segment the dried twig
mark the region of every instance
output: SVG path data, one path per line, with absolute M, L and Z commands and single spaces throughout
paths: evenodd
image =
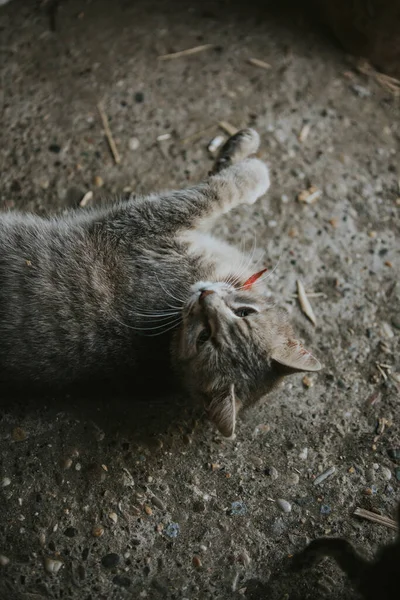
M 186 56 L 199 53 L 212 48 L 215 46 L 212 44 L 205 44 L 199 46 L 184 50 L 173 53 L 158 56 L 158 59 L 162 61 L 170 60 L 182 57 L 182 56 Z
M 255 58 L 250 58 L 249 57 L 248 62 L 254 66 L 268 70 L 268 69 L 272 68 L 270 64 L 262 60 Z
M 226 121 L 220 121 L 218 124 L 219 127 L 229 135 L 231 136 L 237 133 L 238 131 L 238 129 Z
M 313 310 L 307 296 L 303 285 L 301 281 L 297 279 L 297 285 L 298 297 L 300 305 L 303 312 L 309 319 L 316 326 L 316 318 Z
M 325 293 L 321 292 L 314 292 L 306 291 L 306 294 L 308 298 L 317 298 L 321 297 L 326 298 L 327 296 Z M 300 297 L 299 296 L 298 294 L 292 294 L 291 297 L 296 299 Z
M 111 150 L 115 163 L 118 164 L 120 163 L 120 156 L 118 151 L 113 137 L 109 126 L 109 122 L 106 114 L 100 102 L 97 106 L 101 118 L 105 134 Z
M 385 526 L 396 531 L 397 531 L 397 525 L 395 521 L 388 517 L 374 513 L 365 509 L 358 507 L 354 510 L 354 515 L 365 519 Z

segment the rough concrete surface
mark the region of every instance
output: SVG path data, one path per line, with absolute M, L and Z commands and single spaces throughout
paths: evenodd
M 339 569 L 329 559 L 300 576 L 289 572 L 290 556 L 318 535 L 346 536 L 369 556 L 395 536 L 391 529 L 352 516 L 357 505 L 392 517 L 399 495 L 400 463 L 389 456 L 390 449 L 399 448 L 400 319 L 399 315 L 400 101 L 373 76 L 361 75 L 329 38 L 303 18 L 277 16 L 255 2 L 62 1 L 52 17 L 47 11 L 53 4 L 16 0 L 0 8 L 1 96 L 0 160 L 2 209 L 27 209 L 45 213 L 76 206 L 88 190 L 94 191 L 93 203 L 132 190 L 142 192 L 185 186 L 202 178 L 212 164 L 206 145 L 219 133 L 218 121 L 257 128 L 262 137 L 262 155 L 271 167 L 272 186 L 268 197 L 252 207 L 242 207 L 222 220 L 216 231 L 233 242 L 256 248 L 268 268 L 276 267 L 269 281 L 274 295 L 291 311 L 298 330 L 325 367 L 319 375 L 293 377 L 263 405 L 242 416 L 235 441 L 222 440 L 197 411 L 178 395 L 147 402 L 133 388 L 128 399 L 100 392 L 91 400 L 79 396 L 31 398 L 28 390 L 16 398 L 2 393 L 0 415 L 0 599 L 4 600 L 241 599 L 349 599 L 352 595 Z M 315 329 L 304 317 L 294 296 L 299 278 L 307 289 L 324 295 L 310 298 L 318 321 Z M 96 106 L 101 100 L 122 159 L 114 165 Z M 160 62 L 159 55 L 210 43 L 215 47 L 197 54 Z M 299 203 L 297 195 L 312 185 L 323 192 L 314 204 Z M 333 465 L 336 472 L 316 487 L 313 479 Z M 253 56 L 272 66 L 266 70 L 248 63 Z M 158 378 L 149 366 L 149 380 Z

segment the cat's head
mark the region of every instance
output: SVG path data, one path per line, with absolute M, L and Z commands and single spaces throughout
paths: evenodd
M 193 396 L 203 401 L 209 416 L 222 434 L 229 437 L 234 433 L 237 412 L 240 408 L 254 403 L 277 385 L 284 376 L 298 372 L 321 370 L 321 364 L 295 338 L 285 310 L 277 307 L 267 297 L 250 286 L 245 290 L 226 283 L 199 282 L 192 287 L 191 295 L 183 310 L 183 323 L 173 343 L 173 360 L 176 369 Z

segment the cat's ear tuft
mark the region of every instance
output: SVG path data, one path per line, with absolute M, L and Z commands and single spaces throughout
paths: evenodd
M 288 339 L 285 343 L 276 347 L 271 354 L 272 360 L 288 370 L 288 372 L 314 372 L 322 369 L 322 365 L 309 351 L 305 349 L 301 342 L 295 339 Z
M 235 431 L 237 408 L 238 404 L 234 392 L 234 385 L 232 385 L 225 396 L 214 398 L 209 405 L 207 409 L 209 418 L 215 425 L 221 434 L 225 437 L 232 437 Z

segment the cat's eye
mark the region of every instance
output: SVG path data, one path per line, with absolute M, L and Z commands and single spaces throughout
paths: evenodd
M 258 312 L 257 310 L 251 307 L 246 306 L 244 307 L 240 307 L 236 309 L 233 309 L 234 314 L 239 317 L 243 318 Z
M 198 347 L 200 347 L 205 343 L 208 341 L 211 336 L 211 331 L 209 327 L 205 327 L 200 333 L 198 336 L 197 341 L 196 343 Z

